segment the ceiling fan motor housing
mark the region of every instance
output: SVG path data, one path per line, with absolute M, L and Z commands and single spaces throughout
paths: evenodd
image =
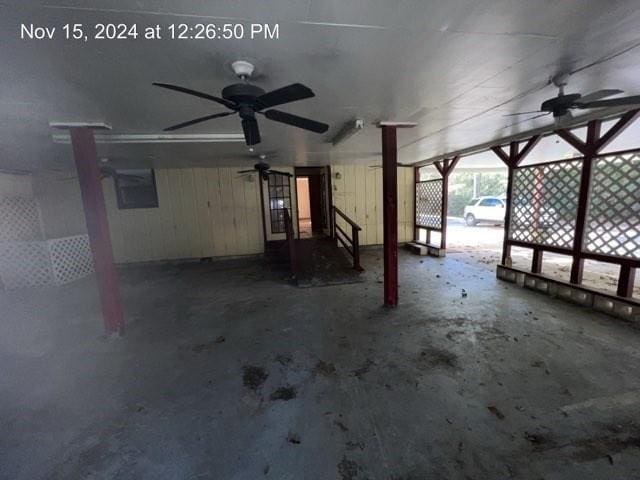
M 581 96 L 581 94 L 569 94 L 567 95 L 563 95 L 547 100 L 541 104 L 540 111 L 552 112 L 554 117 L 564 116 L 568 111 Z
M 264 94 L 265 92 L 262 88 L 248 83 L 236 83 L 223 88 L 222 93 L 222 97 L 227 100 L 240 104 L 252 105 L 256 105 L 256 98 Z

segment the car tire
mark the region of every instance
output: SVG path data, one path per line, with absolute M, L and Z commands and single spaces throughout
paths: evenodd
M 477 221 L 474 215 L 472 214 L 467 214 L 465 218 L 466 225 L 469 226 L 475 226 L 477 223 Z

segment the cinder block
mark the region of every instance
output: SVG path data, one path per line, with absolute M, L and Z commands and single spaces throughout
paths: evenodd
M 434 257 L 441 258 L 446 256 L 446 249 L 438 248 L 440 247 L 429 246 L 428 249 L 429 255 Z
M 407 245 L 406 243 L 406 248 L 413 253 L 420 256 L 426 256 L 429 252 L 428 247 L 414 243 L 408 243 Z

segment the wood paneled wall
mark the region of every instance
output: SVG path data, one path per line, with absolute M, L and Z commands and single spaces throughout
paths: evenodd
M 258 179 L 254 174 L 250 182 L 247 177 L 238 177 L 236 168 L 184 168 L 180 169 L 159 169 L 155 171 L 159 203 L 159 208 L 118 210 L 113 181 L 105 181 L 104 189 L 116 262 L 126 262 L 255 254 L 262 252 L 263 243 Z
M 333 165 L 331 169 L 332 175 L 333 203 L 363 228 L 360 237 L 361 245 L 383 244 L 382 181 L 382 168 L 371 168 L 365 165 Z M 398 168 L 398 241 L 405 242 L 413 240 L 414 178 L 413 168 Z M 345 223 L 340 223 L 341 227 L 350 233 Z
M 102 180 L 116 262 L 123 263 L 162 260 L 259 254 L 263 249 L 263 241 L 258 176 L 238 177 L 236 168 L 181 168 L 179 169 L 155 169 L 159 208 L 118 210 L 113 180 L 109 178 Z M 382 244 L 382 171 L 364 166 L 345 165 L 332 167 L 333 202 L 362 226 L 361 245 Z M 85 233 L 86 229 L 77 179 L 61 179 L 48 176 L 37 178 L 34 184 L 35 194 L 43 208 L 43 221 L 47 236 L 51 238 Z M 398 191 L 399 241 L 411 241 L 413 234 L 413 169 L 399 168 L 398 173 Z M 280 170 L 293 170 L 286 167 L 273 167 Z M 335 178 L 339 171 L 340 179 Z

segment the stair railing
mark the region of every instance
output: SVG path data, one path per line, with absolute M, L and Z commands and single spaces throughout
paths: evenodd
M 360 264 L 360 256 L 359 233 L 362 228 L 358 225 L 336 206 L 332 206 L 332 214 L 333 238 L 340 242 L 346 250 L 353 258 L 353 268 L 358 271 L 362 271 L 363 269 Z M 351 228 L 351 237 L 340 227 L 336 221 L 336 215 L 340 216 Z

